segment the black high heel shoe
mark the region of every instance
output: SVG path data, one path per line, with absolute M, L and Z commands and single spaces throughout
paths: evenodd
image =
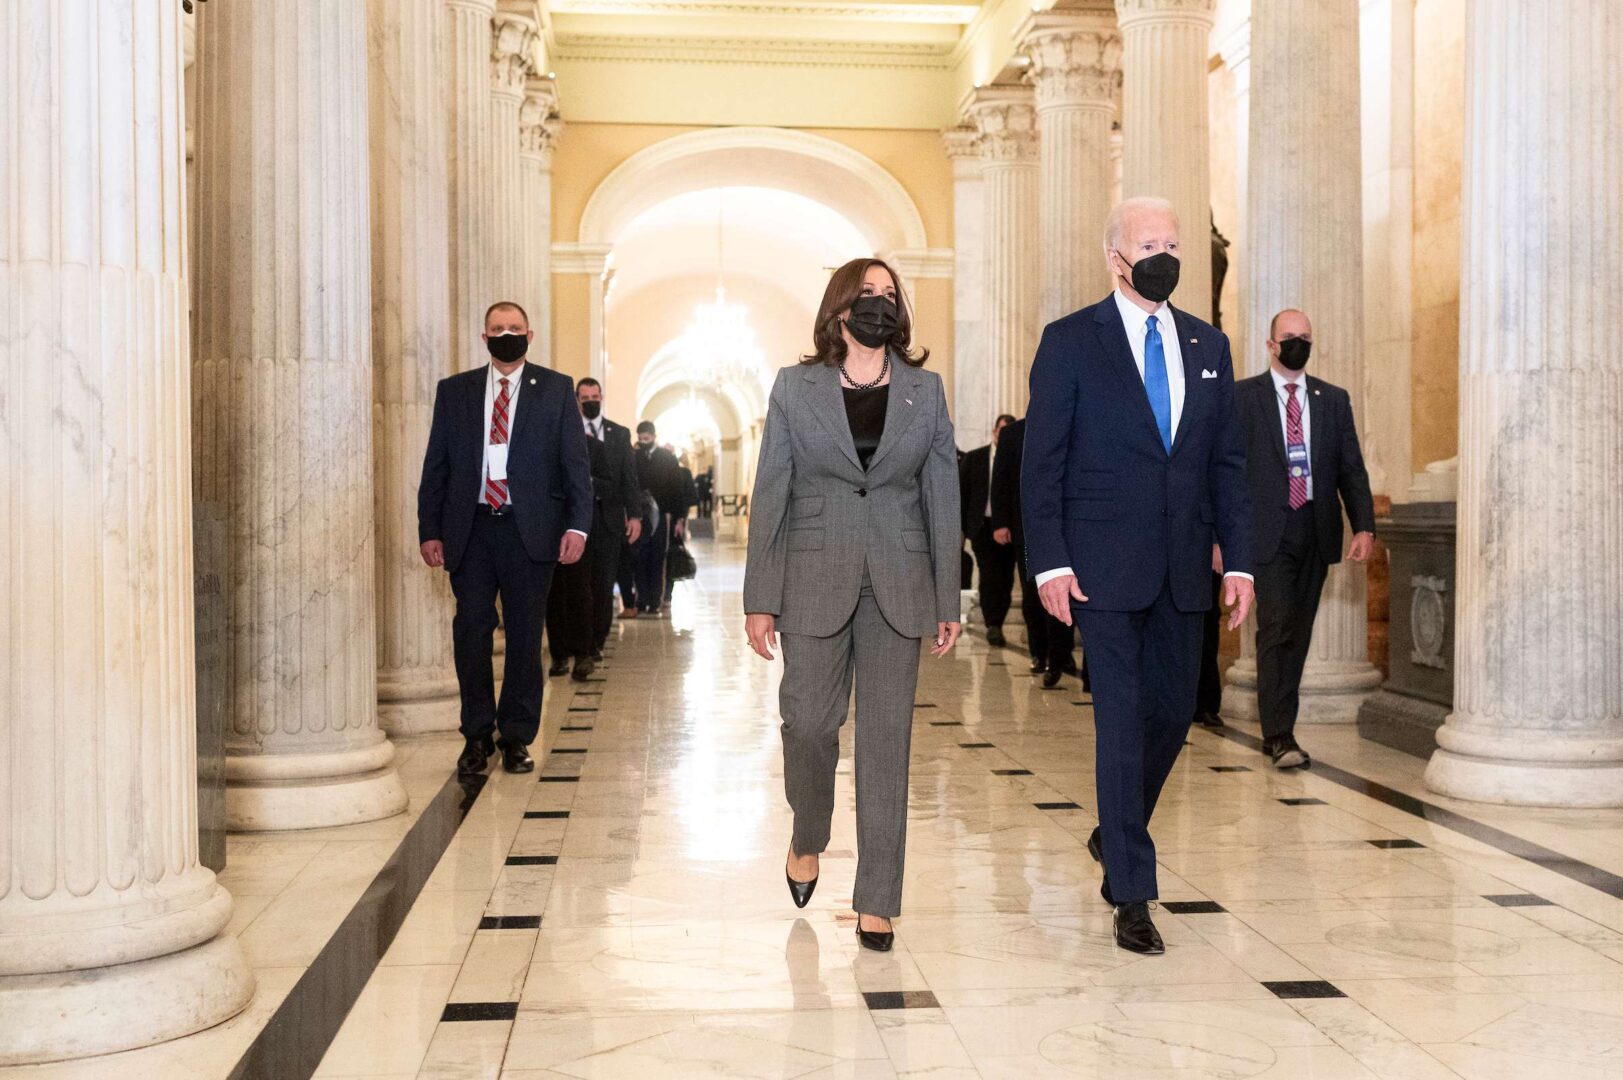
M 819 878 L 815 877 L 808 882 L 798 882 L 789 875 L 786 867 L 785 875 L 791 896 L 797 908 L 805 909 L 814 892 Z
M 859 913 L 856 933 L 860 943 L 865 948 L 879 952 L 888 952 L 892 950 L 894 939 L 894 931 L 866 931 L 861 928 Z

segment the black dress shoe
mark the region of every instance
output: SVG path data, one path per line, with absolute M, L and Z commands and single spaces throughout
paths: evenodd
M 1059 670 L 1064 674 L 1075 676 L 1079 674 L 1079 668 L 1074 660 L 1068 656 L 1059 664 Z
M 1042 674 L 1046 669 L 1047 665 L 1045 660 L 1041 658 L 1033 658 L 1030 662 L 1030 670 L 1032 674 Z
M 1266 740 L 1263 745 L 1263 753 L 1268 756 L 1276 767 L 1282 769 L 1311 767 L 1311 759 L 1307 753 L 1298 746 L 1293 736 L 1286 735 L 1276 740 Z
M 1041 682 L 1044 689 L 1054 689 L 1058 686 L 1064 673 L 1058 669 L 1051 667 L 1043 673 Z
M 986 632 L 986 636 L 988 644 L 995 647 L 1004 647 L 1007 643 L 1003 632 L 1000 627 L 989 627 Z
M 894 939 L 894 931 L 866 931 L 860 927 L 860 915 L 856 933 L 862 947 L 877 952 L 888 952 L 892 950 Z
M 466 740 L 464 749 L 457 762 L 457 768 L 460 775 L 482 774 L 485 770 L 490 756 L 495 752 L 494 740 L 488 736 L 481 739 L 472 739 Z
M 1224 722 L 1217 714 L 1210 712 L 1197 712 L 1193 720 L 1194 725 L 1210 729 L 1219 729 L 1224 727 Z
M 570 674 L 570 661 L 566 658 L 563 659 L 555 659 L 549 669 L 549 676 L 555 677 Z
M 594 649 L 591 654 L 591 658 L 594 662 L 600 662 L 604 660 L 604 655 L 600 649 Z
M 1116 944 L 1124 950 L 1147 955 L 1164 955 L 1165 947 L 1161 937 L 1150 917 L 1148 904 L 1144 902 L 1133 902 L 1117 905 L 1114 916 L 1114 928 Z
M 503 768 L 510 773 L 528 773 L 533 771 L 535 766 L 533 758 L 528 754 L 527 749 L 523 744 L 504 742 L 501 747 L 503 758 Z
M 595 662 L 590 656 L 576 659 L 571 677 L 574 682 L 586 682 L 595 669 Z

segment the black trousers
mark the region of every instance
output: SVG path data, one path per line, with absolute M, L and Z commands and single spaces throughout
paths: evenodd
M 1074 666 L 1075 629 L 1050 615 L 1042 605 L 1037 585 L 1030 575 L 1022 554 L 1018 554 L 1017 563 L 1022 584 L 1021 611 L 1027 633 L 1028 649 L 1032 660 L 1041 660 L 1050 668 L 1057 666 L 1063 669 Z M 1089 681 L 1084 677 L 1084 687 Z
M 1311 642 L 1313 626 L 1328 568 L 1318 549 L 1312 502 L 1289 513 L 1279 551 L 1272 560 L 1256 568 L 1258 704 L 1264 740 L 1276 739 L 1293 733 L 1299 710 L 1300 683 Z
M 482 509 L 476 513 L 467 549 L 450 579 L 457 606 L 453 620 L 453 650 L 461 697 L 461 732 L 466 739 L 482 739 L 498 732 L 502 741 L 528 746 L 538 735 L 544 678 L 540 658 L 547 600 L 556 562 L 530 560 L 511 513 L 495 516 Z M 507 647 L 500 705 L 494 696 L 493 635 L 497 625 L 496 600 L 500 596 Z
M 980 604 L 987 627 L 1001 628 L 1011 607 L 1016 560 L 1014 544 L 998 544 L 993 539 L 990 519 L 983 519 L 981 528 L 971 540 L 980 576 Z
M 1178 611 L 1167 583 L 1150 608 L 1131 612 L 1100 611 L 1073 602 L 1073 611 L 1091 669 L 1096 735 L 1096 788 L 1105 868 L 1116 903 L 1154 900 L 1158 897 L 1155 848 L 1148 827 L 1162 788 L 1181 750 L 1191 722 L 1200 650 L 1201 614 Z
M 613 622 L 613 594 L 624 528 L 599 511 L 595 516 L 582 559 L 573 564 L 557 566 L 547 604 L 547 633 L 550 653 L 554 661 L 584 657 L 602 648 Z
M 634 550 L 633 546 L 622 535 L 618 547 L 616 581 L 619 587 L 622 601 L 626 608 L 633 609 L 638 608 L 636 584 Z
M 661 513 L 653 530 L 645 534 L 633 548 L 633 556 L 636 573 L 636 590 L 639 610 L 646 612 L 658 610 L 664 604 L 665 568 L 669 547 L 670 515 Z
M 1213 572 L 1212 577 L 1212 606 L 1203 619 L 1200 671 L 1195 708 L 1196 713 L 1218 714 L 1221 710 L 1222 683 L 1218 665 L 1218 657 L 1220 640 L 1221 606 L 1223 575 Z
M 614 619 L 613 591 L 620 565 L 620 552 L 625 548 L 624 519 L 611 520 L 600 514 L 594 522 L 594 529 L 588 540 L 582 563 L 590 563 L 591 611 L 591 650 L 600 652 L 612 628 Z

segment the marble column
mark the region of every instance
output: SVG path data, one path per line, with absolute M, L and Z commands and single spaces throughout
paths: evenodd
M 3 0 L 0 17 L 7 46 L 0 62 L 0 230 L 0 428 L 8 466 L 0 472 L 0 532 L 7 540 L 7 568 L 0 582 L 0 728 L 7 746 L 0 784 L 0 1066 L 112 1053 L 182 1036 L 226 1020 L 247 1005 L 255 984 L 238 940 L 227 931 L 232 899 L 199 860 L 193 635 L 182 34 L 179 5 L 168 0 L 129 0 L 118 9 L 121 34 L 65 24 L 57 5 Z
M 1179 215 L 1182 252 L 1180 283 L 1173 300 L 1177 306 L 1202 319 L 1210 319 L 1211 295 L 1208 57 L 1214 0 L 1115 0 L 1123 46 L 1123 197 L 1156 196 L 1170 200 Z
M 520 112 L 524 104 L 536 31 L 533 19 L 499 10 L 493 23 L 493 47 L 490 60 L 491 130 L 493 168 L 486 181 L 492 188 L 494 230 L 491 245 L 491 299 L 513 299 L 526 308 L 533 321 L 535 299 L 529 293 L 527 245 L 536 242 L 523 200 L 524 170 L 521 153 Z
M 953 170 L 954 274 L 954 423 L 958 443 L 964 450 L 987 444 L 990 440 L 996 387 L 986 345 L 984 280 L 987 255 L 984 244 L 984 192 L 978 135 L 973 127 L 952 128 L 943 133 L 944 146 Z
M 375 442 L 373 499 L 376 554 L 378 716 L 386 731 L 395 735 L 458 729 L 459 699 L 450 638 L 452 606 L 446 574 L 427 569 L 420 556 L 417 529 L 417 489 L 438 381 L 450 374 L 446 119 L 441 103 L 441 51 L 445 26 L 442 0 L 368 0 L 372 278 L 373 433 Z
M 448 246 L 450 266 L 450 349 L 453 369 L 466 370 L 487 363 L 489 358 L 481 339 L 484 311 L 493 300 L 492 275 L 497 257 L 492 179 L 496 169 L 492 127 L 491 65 L 495 0 L 445 0 L 446 33 L 443 42 L 443 103 L 447 110 L 448 198 Z
M 1024 415 L 1028 394 L 1028 378 L 1038 339 L 1039 237 L 1038 207 L 1039 195 L 1038 139 L 1033 94 L 1028 87 L 995 86 L 973 90 L 963 110 L 977 131 L 983 180 L 985 340 L 993 391 L 990 414 Z
M 1110 140 L 1121 76 L 1121 39 L 1116 33 L 1114 13 L 1106 3 L 1099 11 L 1034 12 L 1017 32 L 1035 90 L 1036 117 L 1040 138 L 1039 257 L 1039 325 L 1045 325 L 1106 295 L 1112 286 L 1102 247 L 1104 223 L 1110 208 L 1111 171 Z
M 1247 198 L 1241 298 L 1250 339 L 1233 345 L 1248 374 L 1263 372 L 1269 364 L 1264 342 L 1272 315 L 1286 307 L 1301 308 L 1313 323 L 1315 350 L 1309 371 L 1350 393 L 1355 420 L 1362 430 L 1364 379 L 1362 276 L 1362 215 L 1359 118 L 1358 10 L 1354 4 L 1325 4 L 1315 0 L 1282 0 L 1252 9 Z M 1346 562 L 1331 568 L 1323 593 L 1301 686 L 1300 722 L 1354 722 L 1362 700 L 1380 686 L 1381 674 L 1368 660 L 1366 565 Z M 1230 669 L 1226 711 L 1237 716 L 1255 716 L 1256 672 L 1254 646 L 1248 643 L 1244 657 Z
M 232 646 L 227 673 L 227 815 L 231 828 L 248 831 L 329 826 L 386 817 L 405 809 L 406 795 L 377 716 L 377 642 L 374 594 L 371 289 L 369 271 L 366 5 L 311 5 L 294 0 L 202 4 L 198 21 L 199 57 L 197 339 L 193 388 L 194 483 L 199 498 L 225 506 L 232 577 L 225 596 Z
M 527 81 L 525 99 L 519 115 L 522 170 L 521 215 L 524 265 L 525 269 L 523 294 L 531 298 L 529 308 L 535 340 L 530 353 L 534 360 L 549 367 L 557 367 L 552 351 L 551 171 L 554 147 L 563 125 L 559 116 L 556 84 L 552 79 L 532 77 Z
M 1458 575 L 1454 704 L 1424 778 L 1431 790 L 1463 799 L 1523 805 L 1608 808 L 1623 805 L 1623 511 L 1617 481 L 1623 470 L 1623 361 L 1612 338 L 1623 317 L 1623 190 L 1617 180 L 1617 150 L 1623 143 L 1623 96 L 1618 95 L 1615 59 L 1623 49 L 1623 20 L 1612 5 L 1479 0 L 1467 10 L 1464 241 L 1461 326 Z M 1508 120 L 1531 102 L 1545 103 L 1535 122 Z

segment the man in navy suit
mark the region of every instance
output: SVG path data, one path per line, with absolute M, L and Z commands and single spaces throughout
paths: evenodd
M 1096 783 L 1100 824 L 1088 841 L 1089 852 L 1104 865 L 1103 897 L 1113 905 L 1117 945 L 1135 952 L 1160 954 L 1164 946 L 1147 910 L 1157 896 L 1155 849 L 1147 825 L 1190 725 L 1198 676 L 1202 615 L 1212 604 L 1210 581 L 1214 539 L 1222 549 L 1226 570 L 1224 597 L 1235 628 L 1252 606 L 1252 518 L 1228 342 L 1222 332 L 1165 303 L 1177 284 L 1179 251 L 1177 215 L 1165 200 L 1138 198 L 1117 205 L 1106 223 L 1105 255 L 1117 285 L 1112 295 L 1046 327 L 1033 365 L 1021 476 L 1026 545 L 1044 607 L 1061 622 L 1078 624 L 1090 667 L 1096 727 Z
M 556 564 L 579 561 L 594 517 L 589 459 L 570 378 L 523 360 L 532 336 L 524 310 L 514 302 L 498 302 L 486 312 L 484 337 L 492 363 L 443 379 L 438 387 L 418 498 L 420 544 L 426 565 L 447 568 L 456 600 L 452 646 L 461 694 L 461 729 L 466 744 L 457 766 L 463 774 L 482 773 L 500 738 L 504 767 L 515 774 L 534 770 L 526 748 L 538 735 L 542 697 L 541 647 L 548 590 Z M 495 700 L 492 663 L 497 597 L 501 599 L 508 646 L 500 706 Z

